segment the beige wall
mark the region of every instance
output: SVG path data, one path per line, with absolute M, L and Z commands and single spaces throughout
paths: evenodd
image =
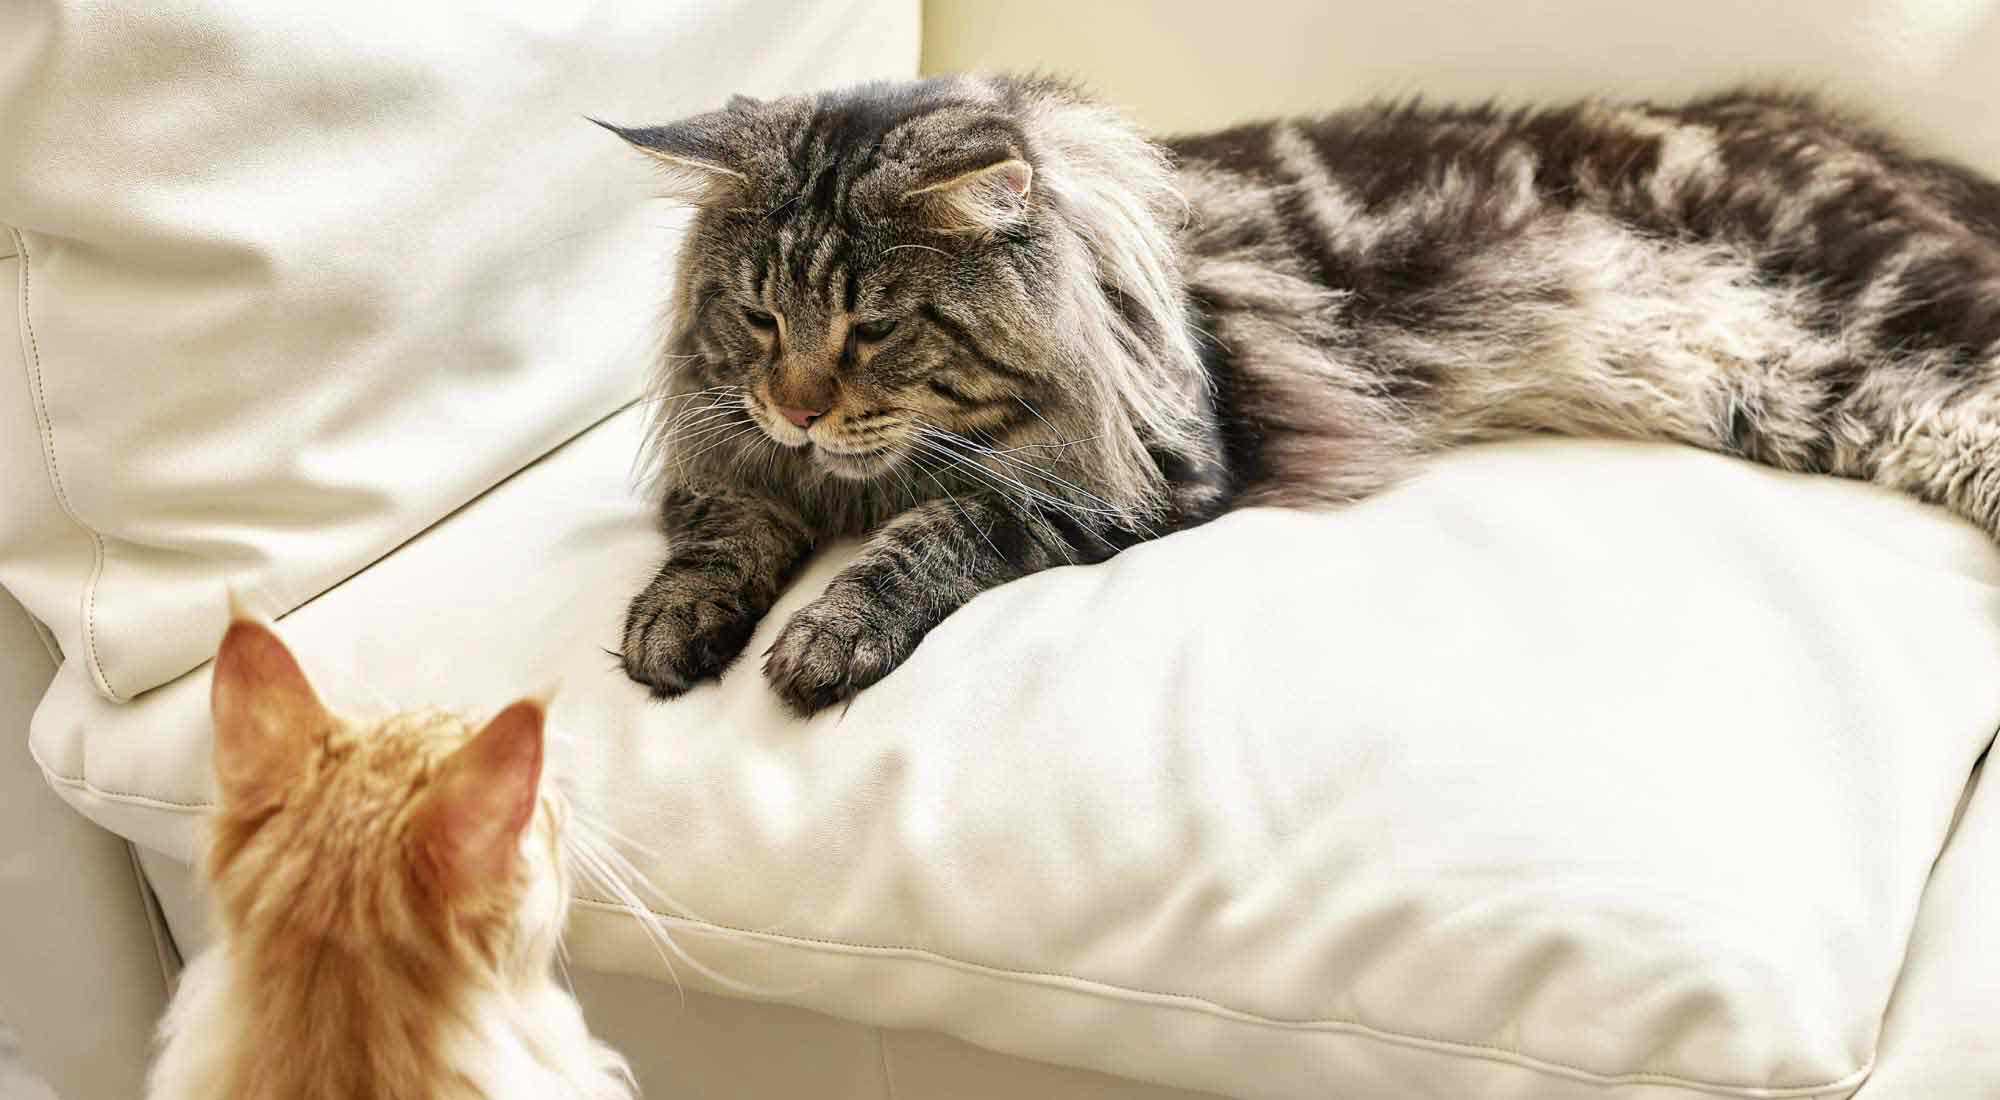
M 1529 99 L 1603 92 L 1666 98 L 1745 81 L 1777 79 L 1831 89 L 1879 112 L 1929 146 L 2000 169 L 2000 0 L 1676 0 L 1668 4 L 1578 0 L 1511 0 L 1501 3 L 1405 2 L 1329 3 L 1292 0 L 927 0 L 924 42 L 925 70 L 1040 67 L 1082 76 L 1152 131 L 1203 128 L 1265 114 L 1317 111 L 1373 95 L 1423 93 L 1447 99 Z

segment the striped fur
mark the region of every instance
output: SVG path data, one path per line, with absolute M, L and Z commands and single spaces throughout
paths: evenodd
M 632 677 L 674 695 L 729 664 L 796 564 L 822 535 L 869 533 L 864 554 L 783 630 L 765 668 L 780 694 L 805 713 L 846 697 L 893 669 L 942 617 L 985 588 L 1057 563 L 1091 561 L 1240 504 L 1329 505 L 1380 490 L 1437 449 L 1521 430 L 1671 439 L 1790 469 L 1872 479 L 1949 507 L 2000 536 L 2000 188 L 1957 167 L 1904 154 L 1888 139 L 1805 98 L 1737 93 L 1670 108 L 1592 102 L 1538 111 L 1372 106 L 1312 120 L 1281 120 L 1153 143 L 1069 85 L 1044 78 L 956 77 L 731 107 L 663 128 L 617 131 L 670 167 L 671 193 L 700 207 L 675 285 L 653 437 L 671 556 L 628 616 L 624 660 Z

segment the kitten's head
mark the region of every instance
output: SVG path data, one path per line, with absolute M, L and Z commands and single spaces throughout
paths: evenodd
M 228 628 L 214 663 L 212 697 L 217 804 L 208 869 L 225 932 L 283 956 L 382 960 L 440 980 L 471 973 L 509 979 L 546 975 L 566 914 L 570 892 L 561 852 L 568 806 L 543 776 L 544 702 L 532 698 L 513 703 L 480 726 L 441 710 L 405 711 L 380 720 L 349 720 L 324 706 L 288 649 L 269 627 L 241 616 Z
M 1046 79 L 952 77 L 757 102 L 739 97 L 722 109 L 659 127 L 613 130 L 664 166 L 671 194 L 699 209 L 681 256 L 670 324 L 666 394 L 683 398 L 662 431 L 686 428 L 684 448 L 665 439 L 669 460 L 733 459 L 744 450 L 780 450 L 806 469 L 861 483 L 886 476 L 914 454 L 920 465 L 945 465 L 951 452 L 1062 447 L 1070 469 L 1089 468 L 1092 488 L 1124 507 L 1143 508 L 1158 488 L 1145 443 L 1175 440 L 1191 416 L 1195 371 L 1169 222 L 1183 211 L 1164 156 L 1123 121 L 1066 84 Z M 758 431 L 735 437 L 717 427 L 739 408 Z

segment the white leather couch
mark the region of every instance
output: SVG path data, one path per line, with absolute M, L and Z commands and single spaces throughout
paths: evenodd
M 594 1027 L 632 1057 L 650 1097 L 1805 1097 L 1926 1100 L 2000 1093 L 2000 787 L 1978 769 L 2000 716 L 2000 551 L 1947 515 L 1859 485 L 1786 476 L 1679 448 L 1535 439 L 1456 454 L 1390 495 L 1332 515 L 1244 512 L 1091 568 L 1054 571 L 979 598 L 844 713 L 788 720 L 750 666 L 668 705 L 625 682 L 601 648 L 663 547 L 629 475 L 644 411 L 634 403 L 679 216 L 648 199 L 646 169 L 577 115 L 645 122 L 752 95 L 979 65 L 1078 71 L 1157 129 L 1390 94 L 1532 97 L 1612 88 L 1661 97 L 1754 77 L 1824 85 L 1879 112 L 1924 144 L 2000 173 L 2000 5 L 1788 0 L 1755 10 L 1711 0 L 1642 9 L 1585 4 L 1026 3 L 752 0 L 553 6 L 186 3 L 113 7 L 42 0 L 0 11 L 0 697 L 0 1016 L 68 1100 L 136 1095 L 150 1029 L 183 959 L 208 939 L 191 864 L 208 795 L 205 654 L 220 632 L 224 580 L 249 584 L 337 701 L 491 706 L 560 675 L 558 760 L 581 802 L 628 837 L 681 947 L 727 983 L 667 967 L 617 905 L 586 899 L 572 928 L 577 984 Z M 828 548 L 765 629 L 821 585 L 852 547 Z

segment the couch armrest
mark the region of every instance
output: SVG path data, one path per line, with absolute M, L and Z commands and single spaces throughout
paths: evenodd
M 26 1061 L 66 1099 L 141 1096 L 153 1028 L 166 1003 L 167 987 L 147 894 L 128 843 L 79 816 L 50 790 L 28 751 L 29 720 L 54 672 L 54 664 L 26 612 L 0 590 L 0 1018 L 17 1033 Z
M 1878 1064 L 1869 1082 L 1856 1094 L 1858 1100 L 1924 1100 L 1991 1095 L 2000 1079 L 2000 1032 L 1994 1028 L 1994 1008 L 2000 1004 L 2000 844 L 2000 771 L 1989 754 L 1986 764 L 1975 771 L 1968 796 L 1926 888 L 1900 980 L 1888 1010 L 1878 1048 Z

